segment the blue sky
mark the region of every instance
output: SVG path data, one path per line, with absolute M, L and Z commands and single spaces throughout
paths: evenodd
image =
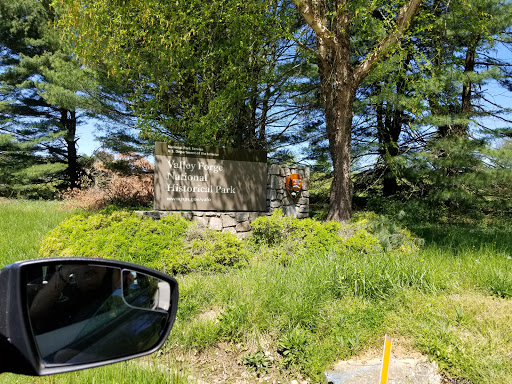
M 100 143 L 95 139 L 96 131 L 97 131 L 96 124 L 96 120 L 90 119 L 86 124 L 80 125 L 77 129 L 77 136 L 79 139 L 77 143 L 78 149 L 78 153 L 81 155 L 92 155 L 93 152 L 100 147 Z

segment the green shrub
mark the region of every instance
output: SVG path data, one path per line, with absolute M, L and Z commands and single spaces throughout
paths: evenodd
M 292 218 L 285 216 L 281 210 L 275 210 L 271 217 L 263 216 L 256 219 L 251 223 L 252 229 L 252 238 L 256 244 L 263 244 L 272 245 L 281 243 L 285 239 L 287 235 L 292 233 L 296 228 L 296 224 Z
M 248 261 L 248 256 L 241 243 L 233 234 L 221 233 L 205 230 L 199 231 L 195 225 L 176 214 L 168 216 L 158 221 L 125 211 L 107 211 L 97 214 L 82 214 L 73 216 L 48 233 L 41 244 L 40 257 L 57 256 L 76 256 L 109 258 L 138 263 L 171 273 L 185 273 L 191 270 L 212 271 L 224 271 L 227 266 L 242 266 Z
M 385 216 L 377 214 L 373 212 L 361 212 L 353 216 L 352 223 L 348 225 L 350 227 L 365 231 L 378 240 L 378 244 L 386 251 L 392 251 L 401 254 L 409 254 L 417 251 L 423 243 L 422 239 L 415 238 L 409 230 L 399 225 L 396 221 L 392 220 Z M 377 244 L 372 244 L 365 233 L 357 234 L 353 237 L 360 237 L 363 244 L 366 240 L 368 247 L 375 247 Z
M 366 253 L 381 253 L 385 251 L 392 251 L 398 254 L 410 254 L 418 250 L 420 242 L 406 229 L 402 228 L 387 218 L 372 213 L 357 214 L 351 222 L 342 224 L 334 222 L 321 222 L 311 219 L 298 219 L 284 216 L 280 210 L 275 210 L 271 217 L 261 217 L 253 221 L 252 242 L 257 245 L 265 245 L 270 247 L 266 253 L 285 264 L 296 258 L 309 257 L 327 252 L 344 253 L 349 252 Z
M 246 265 L 249 259 L 249 254 L 245 249 L 241 241 L 233 234 L 207 230 L 192 225 L 185 234 L 185 247 L 182 252 L 176 252 L 173 250 L 166 250 L 164 253 L 163 262 L 167 267 L 166 269 L 181 273 L 186 273 L 192 271 L 224 272 L 230 267 L 240 267 Z
M 292 217 L 284 216 L 281 210 L 275 210 L 270 218 L 266 216 L 258 218 L 252 222 L 252 233 L 251 238 L 253 243 L 260 247 L 263 245 L 268 246 L 267 254 L 281 262 L 281 264 L 285 265 L 297 258 L 309 257 L 334 250 L 340 251 L 344 249 L 343 240 L 338 234 L 341 228 L 339 223 L 333 222 L 320 222 L 309 218 L 300 220 Z
M 344 240 L 344 245 L 352 250 L 359 252 L 367 252 L 372 250 L 376 252 L 382 251 L 379 245 L 379 240 L 374 236 L 364 229 L 357 229 L 357 226 L 353 226 L 353 234 L 349 237 Z M 348 226 L 349 229 L 351 226 Z
M 266 355 L 263 351 L 259 350 L 253 353 L 249 353 L 243 357 L 242 362 L 246 367 L 249 372 L 255 372 L 258 376 L 262 374 L 268 373 L 269 369 L 271 365 L 271 357 Z

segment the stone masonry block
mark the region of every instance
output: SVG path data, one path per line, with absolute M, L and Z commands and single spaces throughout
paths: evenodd
M 243 221 L 245 222 L 238 223 L 235 228 L 237 233 L 244 232 L 249 232 L 252 228 L 252 227 L 249 221 Z
M 210 220 L 209 225 L 209 229 L 214 230 L 221 231 L 223 228 L 222 221 L 220 218 L 216 217 L 212 217 Z
M 199 225 L 206 227 L 208 227 L 209 222 L 209 218 L 207 217 L 202 216 L 200 217 L 196 217 L 195 220 Z
M 309 190 L 309 179 L 307 178 L 303 178 L 302 186 L 302 190 Z
M 249 220 L 249 216 L 250 216 L 249 212 L 237 212 L 235 215 L 235 219 L 237 222 L 241 222 Z
M 273 164 L 271 165 L 270 166 L 268 172 L 271 175 L 279 175 L 281 171 L 281 169 L 279 165 Z
M 221 217 L 222 222 L 222 226 L 223 228 L 230 227 L 234 227 L 238 223 L 236 219 L 228 214 L 223 214 Z
M 308 205 L 309 203 L 309 199 L 304 197 L 302 197 L 298 199 L 297 204 L 304 205 Z
M 282 185 L 283 183 L 281 178 L 275 175 L 272 175 L 270 183 L 270 189 L 279 189 L 283 187 Z
M 297 213 L 296 207 L 294 206 L 284 206 L 283 205 L 282 210 L 285 216 L 290 216 L 295 217 Z
M 257 212 L 251 212 L 249 215 L 249 220 L 252 221 L 258 218 L 258 217 L 267 216 L 268 216 L 268 214 L 267 212 L 263 213 Z
M 227 228 L 223 228 L 222 231 L 223 232 L 231 233 L 235 235 L 237 234 L 235 228 L 233 227 L 225 227 Z
M 137 211 L 136 213 L 140 215 L 152 218 L 156 220 L 160 220 L 163 216 L 161 211 Z

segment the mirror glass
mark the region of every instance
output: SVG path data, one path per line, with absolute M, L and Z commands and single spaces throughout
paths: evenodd
M 146 351 L 154 347 L 160 340 L 166 330 L 171 306 L 172 289 L 169 283 L 152 276 L 134 271 L 101 265 L 79 263 L 59 264 L 31 264 L 24 267 L 27 304 L 31 330 L 42 361 L 46 365 L 83 364 L 125 357 Z
M 168 311 L 170 306 L 171 298 L 171 294 L 170 285 L 167 283 L 148 275 L 137 272 L 127 270 L 123 270 L 123 297 L 128 304 L 135 307 L 156 310 L 161 310 Z

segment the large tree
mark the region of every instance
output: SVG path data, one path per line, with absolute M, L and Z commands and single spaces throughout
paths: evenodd
M 321 90 L 325 113 L 325 123 L 334 173 L 330 194 L 330 205 L 328 219 L 342 221 L 351 218 L 352 209 L 351 160 L 351 145 L 353 110 L 353 105 L 358 87 L 380 61 L 390 56 L 398 46 L 410 24 L 420 8 L 421 0 L 410 0 L 406 2 L 394 2 L 331 0 L 322 1 L 312 0 L 294 0 L 294 4 L 304 19 L 314 31 L 317 39 L 316 53 L 321 83 Z M 359 32 L 356 37 L 355 30 Z
M 417 191 L 421 190 L 439 203 L 455 206 L 470 205 L 486 194 L 486 187 L 500 182 L 497 171 L 490 169 L 496 163 L 495 156 L 490 160 L 485 138 L 500 132 L 490 122 L 490 117 L 507 122 L 507 106 L 487 102 L 496 90 L 496 80 L 501 82 L 507 78 L 508 64 L 496 58 L 496 45 L 500 42 L 505 42 L 512 23 L 511 5 L 498 0 L 436 1 L 424 2 L 422 14 L 430 15 L 431 20 L 417 19 L 412 28 L 422 30 L 408 45 L 412 45 L 400 63 L 394 57 L 392 66 L 380 65 L 380 69 L 370 82 L 371 95 L 379 141 L 379 153 L 385 165 L 383 188 L 384 195 L 397 193 L 399 178 L 402 186 L 408 185 Z M 421 28 L 421 23 L 428 23 L 429 28 Z M 494 83 L 493 89 L 487 88 Z
M 59 17 L 48 1 L 26 0 L 11 1 L 0 0 L 0 114 L 4 115 L 0 125 L 0 133 L 5 135 L 2 139 L 2 166 L 14 172 L 3 185 L 6 192 L 10 194 L 36 195 L 40 192 L 47 197 L 51 191 L 79 186 L 82 169 L 78 152 L 80 138 L 76 133 L 79 125 L 90 121 L 91 117 L 100 117 L 110 122 L 121 122 L 130 115 L 123 94 L 126 90 L 119 87 L 100 72 L 94 72 L 83 67 L 72 54 L 68 42 L 63 40 L 55 28 L 55 21 Z
M 137 85 L 139 93 L 137 104 L 144 131 L 152 136 L 206 144 L 262 147 L 261 141 L 255 139 L 255 115 L 264 121 L 268 111 L 267 107 L 273 105 L 282 110 L 281 99 L 267 97 L 285 90 L 286 78 L 275 77 L 283 66 L 276 67 L 275 54 L 278 50 L 285 55 L 295 51 L 291 48 L 280 49 L 280 34 L 297 37 L 301 31 L 291 31 L 287 20 L 295 21 L 286 3 L 259 1 L 167 2 L 156 0 L 141 2 L 115 2 L 99 0 L 55 0 L 55 5 L 63 8 L 61 24 L 74 41 L 76 54 L 89 66 L 108 68 L 111 75 L 127 79 Z M 344 220 L 351 216 L 350 150 L 353 103 L 357 89 L 378 62 L 391 54 L 400 41 L 419 7 L 421 0 L 411 0 L 405 4 L 391 4 L 339 1 L 324 2 L 295 0 L 295 4 L 303 18 L 312 28 L 316 36 L 315 61 L 318 65 L 326 128 L 334 171 L 329 219 Z M 258 137 L 267 132 L 265 125 L 258 124 Z M 292 80 L 297 78 L 296 72 L 290 72 Z M 354 49 L 354 37 L 357 32 L 358 40 Z M 291 65 L 294 70 L 301 66 Z
M 297 101 L 303 93 L 314 91 L 303 78 L 310 65 L 301 52 L 297 51 L 285 37 L 298 27 L 300 20 L 291 8 L 281 2 L 260 0 L 244 2 L 229 0 L 173 2 L 154 0 L 142 2 L 114 2 L 98 0 L 55 0 L 55 7 L 63 10 L 59 25 L 74 42 L 74 53 L 90 68 L 106 68 L 112 78 L 128 83 L 135 91 L 133 101 L 142 135 L 147 141 L 166 140 L 196 144 L 276 150 L 286 142 L 298 140 L 299 135 L 294 134 L 310 116 L 306 105 Z
M 6 1 L 0 0 L 0 112 L 5 118 L 0 124 L 0 133 L 4 134 L 2 156 L 11 160 L 24 158 L 24 161 L 16 161 L 17 172 L 10 182 L 18 181 L 18 191 L 29 190 L 31 185 L 37 190 L 45 183 L 50 191 L 58 186 L 78 186 L 81 168 L 78 162 L 76 131 L 81 107 L 84 115 L 96 102 L 85 94 L 93 85 L 92 77 L 64 49 L 65 44 L 54 31 L 52 24 L 55 16 L 50 7 L 49 2 L 33 0 Z

